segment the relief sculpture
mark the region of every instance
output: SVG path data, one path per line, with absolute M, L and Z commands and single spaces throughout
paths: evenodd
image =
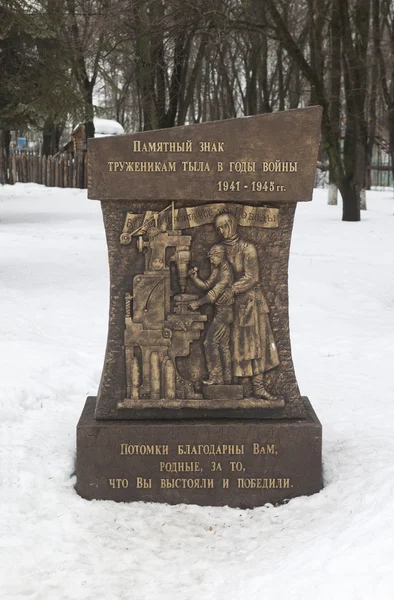
M 222 241 L 222 246 L 227 260 L 233 268 L 234 282 L 225 292 L 226 297 L 234 300 L 234 321 L 232 327 L 233 361 L 233 375 L 243 381 L 248 391 L 248 395 L 269 400 L 274 400 L 273 396 L 264 388 L 264 373 L 278 366 L 279 362 L 278 353 L 269 319 L 269 308 L 260 286 L 260 274 L 256 247 L 250 242 L 245 241 L 239 236 L 237 219 L 231 214 L 221 214 L 215 218 L 215 228 Z
M 195 392 L 193 384 L 181 378 L 176 369 L 176 357 L 189 355 L 191 342 L 199 338 L 207 319 L 205 315 L 195 314 L 187 306 L 198 297 L 185 293 L 188 266 L 190 261 L 191 236 L 185 235 L 174 229 L 167 230 L 167 221 L 163 220 L 158 227 L 158 214 L 154 213 L 145 223 L 131 234 L 130 238 L 122 239 L 122 243 L 129 243 L 132 237 L 137 237 L 137 249 L 145 255 L 145 271 L 134 276 L 132 293 L 125 296 L 125 337 L 124 341 L 126 360 L 127 397 L 124 402 L 118 403 L 118 408 L 130 408 L 141 398 L 149 399 L 154 402 L 161 399 L 203 398 L 201 394 Z M 172 297 L 170 269 L 169 265 L 171 261 L 176 263 L 181 293 Z M 171 248 L 173 254 L 167 262 L 167 252 Z
M 208 378 L 202 382 L 208 385 L 232 384 L 232 364 L 230 344 L 230 326 L 234 320 L 234 300 L 227 292 L 233 282 L 233 274 L 232 267 L 228 261 L 224 247 L 220 245 L 214 245 L 209 251 L 208 256 L 212 266 L 212 270 L 208 279 L 204 281 L 198 277 L 198 270 L 195 266 L 189 272 L 195 286 L 207 293 L 200 300 L 191 302 L 189 306 L 192 310 L 196 310 L 204 304 L 210 303 L 214 305 L 214 314 L 213 319 L 205 335 L 204 346 L 205 359 L 208 372 Z
M 124 401 L 118 403 L 118 408 L 136 408 L 143 402 L 143 406 L 170 403 L 174 406 L 190 406 L 199 401 L 216 404 L 225 400 L 238 406 L 240 401 L 249 400 L 270 408 L 284 406 L 284 400 L 273 395 L 267 390 L 264 379 L 266 373 L 280 365 L 278 352 L 269 318 L 269 307 L 261 287 L 261 274 L 256 246 L 239 234 L 239 219 L 230 210 L 214 214 L 207 226 L 214 228 L 216 239 L 215 244 L 207 244 L 206 259 L 210 264 L 210 272 L 207 278 L 200 277 L 200 269 L 208 264 L 191 265 L 192 237 L 176 227 L 174 205 L 159 213 L 146 212 L 142 225 L 121 235 L 122 244 L 136 243 L 138 250 L 145 255 L 145 270 L 133 276 L 133 286 L 125 299 L 125 331 L 124 340 L 126 367 L 127 395 Z M 192 342 L 202 342 L 206 371 L 201 371 L 199 381 L 187 379 L 179 373 L 177 358 L 190 356 Z M 175 262 L 179 293 L 173 289 L 170 264 Z M 204 314 L 204 305 L 212 305 L 211 313 Z

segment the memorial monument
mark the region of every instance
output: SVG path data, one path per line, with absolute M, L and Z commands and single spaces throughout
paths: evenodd
M 89 140 L 89 198 L 101 201 L 109 255 L 110 285 L 109 331 L 103 371 L 97 397 L 88 398 L 77 428 L 76 492 L 88 499 L 134 500 L 252 507 L 318 491 L 322 488 L 321 426 L 308 400 L 299 392 L 291 355 L 288 308 L 288 259 L 296 203 L 311 200 L 320 135 L 321 107 L 309 108 L 100 139 Z

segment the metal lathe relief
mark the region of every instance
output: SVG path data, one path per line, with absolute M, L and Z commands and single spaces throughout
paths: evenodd
M 128 213 L 120 239 L 122 245 L 134 244 L 144 257 L 145 265 L 143 272 L 134 275 L 131 289 L 125 295 L 125 325 L 124 342 L 126 371 L 127 397 L 116 406 L 123 409 L 163 405 L 172 406 L 215 406 L 219 404 L 232 407 L 264 406 L 268 408 L 284 407 L 284 399 L 268 389 L 265 379 L 267 373 L 280 365 L 279 354 L 270 321 L 270 308 L 263 290 L 263 274 L 256 245 L 242 233 L 246 227 L 249 231 L 279 227 L 279 208 L 255 207 L 229 203 L 177 209 L 172 204 L 160 212 Z M 194 342 L 199 343 L 199 361 L 190 354 Z M 179 359 L 187 361 L 187 368 L 179 369 Z M 203 229 L 206 234 L 195 235 L 197 229 Z

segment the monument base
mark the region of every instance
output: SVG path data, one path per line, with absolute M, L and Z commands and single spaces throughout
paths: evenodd
M 306 420 L 246 420 L 234 419 L 207 421 L 197 420 L 167 421 L 95 420 L 94 415 L 96 398 L 88 397 L 77 428 L 76 491 L 83 498 L 126 502 L 135 501 L 158 502 L 173 504 L 187 503 L 208 506 L 226 505 L 239 508 L 251 508 L 269 503 L 276 504 L 297 496 L 314 494 L 322 488 L 322 427 L 308 399 L 303 396 L 303 402 L 307 416 Z

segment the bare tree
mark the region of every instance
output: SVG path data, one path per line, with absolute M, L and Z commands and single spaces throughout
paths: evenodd
M 71 72 L 83 102 L 83 120 L 85 124 L 86 138 L 94 137 L 94 113 L 93 94 L 99 71 L 100 63 L 108 49 L 107 45 L 110 34 L 116 21 L 116 16 L 123 9 L 122 5 L 109 0 L 64 0 L 65 22 L 63 43 L 69 57 Z
M 387 111 L 387 118 L 385 119 L 389 132 L 389 145 L 393 175 L 394 178 L 394 6 L 391 0 L 372 0 L 373 6 L 373 31 L 374 45 L 379 65 L 379 70 L 381 86 L 384 101 Z

